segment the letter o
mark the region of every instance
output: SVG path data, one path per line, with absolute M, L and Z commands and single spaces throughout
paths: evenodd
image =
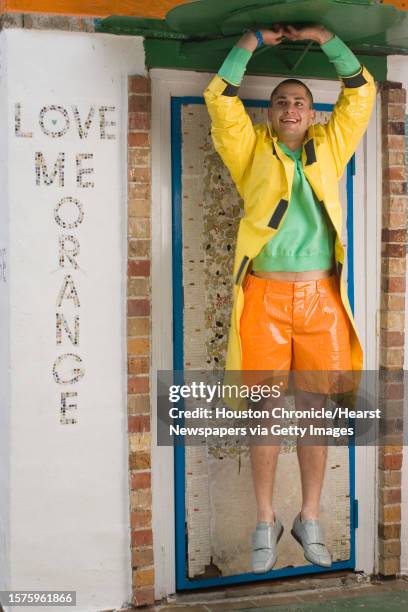
M 84 215 L 83 209 L 82 205 L 78 199 L 69 196 L 61 199 L 58 203 L 54 210 L 54 216 L 56 223 L 65 229 L 73 229 L 77 227 L 83 221 Z M 78 207 L 78 216 L 76 220 L 69 222 L 62 220 L 59 213 L 60 208 L 62 207 L 64 203 L 71 203 Z
M 70 124 L 68 113 L 64 107 L 57 105 L 50 105 L 42 108 L 39 115 L 39 122 L 41 130 L 44 134 L 53 138 L 57 138 L 62 136 L 69 130 Z M 46 114 L 51 111 L 60 113 L 65 121 L 65 125 L 61 129 L 57 130 L 51 130 L 46 127 L 44 123 L 44 119 Z

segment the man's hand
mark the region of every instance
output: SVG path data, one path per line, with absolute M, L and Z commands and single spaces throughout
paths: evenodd
M 333 38 L 334 34 L 322 26 L 318 25 L 309 26 L 302 28 L 298 29 L 293 26 L 289 25 L 283 28 L 283 33 L 284 37 L 288 39 L 293 41 L 310 40 L 317 42 L 321 45 Z
M 273 46 L 277 45 L 281 43 L 284 35 L 284 27 L 277 25 L 270 29 L 261 29 L 260 31 L 262 35 L 265 45 Z
M 276 25 L 269 29 L 260 29 L 265 45 L 275 46 L 281 43 L 284 38 L 294 41 L 311 40 L 323 44 L 332 38 L 335 35 L 319 24 L 298 29 L 290 25 L 284 26 Z M 241 38 L 237 44 L 238 47 L 244 48 L 252 52 L 257 48 L 258 40 L 253 32 L 246 32 Z
M 277 45 L 281 43 L 284 35 L 284 28 L 281 26 L 275 26 L 271 29 L 260 29 L 265 45 L 273 46 Z M 252 52 L 257 48 L 258 40 L 254 33 L 255 32 L 248 32 L 243 35 L 239 41 L 236 46 L 247 49 Z

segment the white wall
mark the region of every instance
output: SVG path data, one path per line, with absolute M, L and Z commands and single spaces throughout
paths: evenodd
M 402 485 L 402 505 L 401 528 L 401 543 L 402 547 L 401 556 L 401 572 L 408 575 L 408 448 L 404 445 L 403 450 Z M 388 56 L 388 69 L 387 78 L 391 81 L 402 82 L 403 87 L 408 91 L 408 58 L 405 56 Z M 404 370 L 408 369 L 408 298 L 405 301 L 405 351 Z M 405 389 L 405 401 L 407 401 L 408 393 L 408 389 Z M 408 427 L 408 423 L 404 423 L 404 428 Z M 407 285 L 407 293 L 408 291 L 408 283 Z
M 395 82 L 401 82 L 403 87 L 408 91 L 408 60 L 407 56 L 402 56 L 396 55 L 394 56 L 388 56 L 387 61 L 387 80 Z
M 0 590 L 5 589 L 9 579 L 9 538 L 10 534 L 9 515 L 9 503 L 10 433 L 9 420 L 10 416 L 9 337 L 9 279 L 8 263 L 9 241 L 8 206 L 7 155 L 7 150 L 6 146 L 0 146 L 0 182 L 2 194 L 0 198 Z M 7 123 L 5 110 L 6 90 L 6 64 L 4 35 L 0 37 L 0 142 L 5 143 L 7 139 Z
M 2 196 L 0 211 L 0 249 L 8 248 L 7 283 L 0 282 L 0 454 L 0 589 L 76 589 L 78 612 L 88 612 L 121 606 L 131 595 L 126 386 L 126 183 L 127 75 L 144 73 L 143 43 L 139 38 L 62 32 L 7 30 L 1 33 L 3 68 L 7 73 L 6 89 L 1 90 L 2 115 L 8 114 L 7 158 L 0 157 Z M 59 227 L 54 216 L 54 209 L 63 197 L 77 198 L 82 206 L 83 220 L 73 229 Z M 40 172 L 40 184 L 36 185 L 35 154 L 43 153 L 49 173 L 60 153 L 65 153 L 65 178 L 63 187 L 57 178 L 48 186 Z M 80 247 L 76 270 L 66 257 L 64 268 L 59 264 L 59 237 L 73 234 Z M 62 313 L 73 331 L 74 316 L 79 316 L 79 344 L 74 346 L 63 329 L 61 345 L 56 342 L 56 312 Z M 62 384 L 53 378 L 53 364 L 58 356 L 69 353 L 79 356 L 81 364 L 69 358 L 57 368 L 59 375 L 71 380 L 73 367 L 85 371 L 79 381 Z M 77 184 L 75 159 L 78 154 L 93 154 L 93 159 L 84 159 L 79 167 L 93 169 L 92 174 L 83 174 L 81 182 L 92 181 L 95 185 L 84 188 Z M 60 307 L 56 303 L 67 274 L 72 278 L 81 306 L 65 295 Z M 86 138 L 80 137 L 71 106 L 76 106 L 83 126 L 91 106 L 96 110 Z M 66 402 L 78 405 L 65 415 L 76 422 L 61 423 L 61 396 L 63 392 L 78 393 Z M 59 211 L 67 224 L 77 218 L 78 208 L 65 203 Z M 103 129 L 114 138 L 101 138 L 99 108 L 107 121 L 116 123 Z M 21 104 L 21 126 L 15 134 L 15 104 Z M 43 129 L 39 123 L 41 109 L 52 104 L 66 109 L 46 109 Z M 70 127 L 64 135 L 52 137 L 43 133 L 61 130 L 69 120 Z M 8 169 L 8 192 L 2 188 L 6 162 Z M 4 530 L 12 545 L 3 550 Z M 10 349 L 11 371 L 6 359 Z

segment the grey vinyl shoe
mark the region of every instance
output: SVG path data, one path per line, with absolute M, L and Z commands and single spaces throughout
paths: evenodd
M 330 567 L 332 563 L 330 554 L 325 545 L 325 540 L 323 528 L 319 520 L 300 520 L 300 514 L 298 514 L 294 521 L 291 534 L 303 548 L 305 558 L 313 564 L 325 567 Z
M 255 573 L 265 573 L 272 569 L 276 562 L 277 558 L 277 554 L 276 549 L 283 532 L 283 527 L 279 520 L 275 517 L 275 523 L 261 522 L 257 523 L 256 528 L 252 535 L 252 571 Z

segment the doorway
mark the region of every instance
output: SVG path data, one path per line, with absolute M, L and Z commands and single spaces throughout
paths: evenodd
M 175 448 L 175 474 L 176 572 L 178 589 L 191 589 L 283 577 L 309 573 L 355 568 L 355 541 L 354 448 L 330 447 L 325 483 L 322 496 L 322 518 L 333 560 L 332 568 L 327 570 L 304 561 L 303 552 L 290 535 L 293 510 L 300 507 L 300 484 L 295 445 L 284 445 L 281 450 L 274 495 L 279 516 L 284 518 L 285 532 L 279 546 L 279 558 L 274 570 L 262 575 L 254 575 L 250 569 L 250 538 L 256 514 L 249 459 L 249 449 L 245 447 L 233 448 L 193 446 Z M 175 370 L 223 369 L 230 316 L 232 285 L 231 279 L 235 239 L 242 210 L 241 202 L 228 172 L 212 145 L 208 113 L 202 97 L 173 97 L 171 105 L 173 234 L 173 361 Z M 353 247 L 353 179 L 355 167 L 354 157 L 349 163 L 340 185 L 343 208 L 343 240 L 347 254 L 345 270 L 350 302 L 354 304 Z M 268 101 L 251 99 L 243 101 L 253 123 L 265 123 Z M 316 121 L 325 123 L 330 115 L 332 104 L 315 104 Z
M 173 244 L 172 184 L 174 183 L 171 149 L 171 118 L 172 98 L 179 98 L 205 110 L 201 95 L 212 75 L 188 71 L 153 69 L 151 73 L 152 85 L 152 222 L 153 249 L 152 254 L 152 314 L 154 322 L 152 337 L 153 381 L 156 370 L 171 370 L 175 349 L 173 342 L 173 310 L 174 272 L 178 263 L 172 260 Z M 377 178 L 378 119 L 375 111 L 365 137 L 356 154 L 354 178 L 350 167 L 348 179 L 353 181 L 353 219 L 348 222 L 353 224 L 355 238 L 353 260 L 349 266 L 353 268 L 355 315 L 366 358 L 365 368 L 375 369 L 377 361 L 376 339 L 372 331 L 375 327 L 379 293 L 377 284 L 380 255 L 377 238 L 380 224 L 379 201 L 380 182 Z M 153 492 L 153 520 L 155 563 L 155 597 L 162 597 L 175 592 L 176 588 L 199 588 L 210 585 L 202 579 L 192 579 L 193 584 L 176 583 L 176 547 L 186 534 L 179 530 L 176 538 L 175 500 L 177 483 L 178 504 L 184 503 L 185 491 L 184 470 L 175 478 L 176 469 L 180 471 L 180 464 L 175 461 L 173 448 L 152 445 Z M 376 482 L 375 449 L 355 447 L 355 482 L 349 481 L 348 488 L 354 485 L 362 519 L 355 531 L 355 570 L 371 572 L 373 567 L 376 526 L 374 512 L 374 503 Z M 243 99 L 265 101 L 280 78 L 246 76 L 241 89 Z M 339 82 L 307 79 L 306 83 L 312 90 L 317 102 L 332 105 L 338 97 Z M 209 577 L 210 581 L 244 582 L 253 579 L 240 574 L 234 579 L 217 575 Z M 186 566 L 187 545 L 185 541 L 184 550 L 177 548 L 178 567 Z M 156 432 L 156 414 L 152 412 L 152 434 Z M 346 193 L 344 184 L 343 204 L 350 207 L 351 201 L 344 197 Z M 214 559 L 209 571 L 218 574 L 217 568 Z M 156 400 L 156 390 L 153 382 L 152 399 L 154 407 Z M 223 338 L 216 338 L 215 350 L 223 343 Z M 183 338 L 177 331 L 175 340 L 180 344 Z M 354 518 L 355 505 L 349 516 Z M 302 573 L 301 569 L 294 568 L 294 573 Z M 377 297 L 367 301 L 366 295 Z M 184 581 L 192 578 L 184 574 Z M 181 300 L 180 292 L 174 298 Z M 212 354 L 217 357 L 217 349 Z

